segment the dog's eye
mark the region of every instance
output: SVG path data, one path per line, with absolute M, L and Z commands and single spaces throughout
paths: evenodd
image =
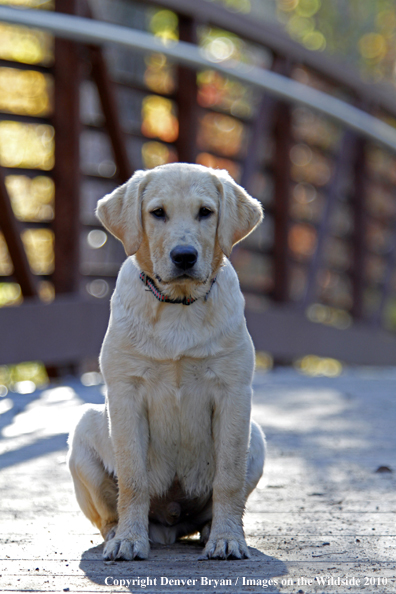
M 152 215 L 157 218 L 164 218 L 165 216 L 165 212 L 163 208 L 158 208 L 152 211 L 151 212 Z
M 206 207 L 201 207 L 199 211 L 199 217 L 201 218 L 205 218 L 209 217 L 212 213 L 212 211 Z

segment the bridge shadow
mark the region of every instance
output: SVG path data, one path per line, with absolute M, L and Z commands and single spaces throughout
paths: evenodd
M 67 446 L 67 436 L 74 423 L 74 419 L 79 413 L 80 405 L 86 403 L 98 404 L 104 402 L 104 397 L 101 390 L 102 386 L 86 387 L 76 378 L 71 378 L 63 384 L 53 383 L 30 394 L 24 394 L 9 392 L 6 397 L 0 399 L 0 447 L 5 450 L 0 456 L 0 470 L 55 452 L 65 450 Z
M 372 370 L 362 368 L 348 371 L 338 378 L 314 378 L 302 376 L 291 369 L 256 375 L 253 416 L 266 432 L 270 458 L 275 461 L 280 456 L 296 460 L 305 476 L 309 478 L 315 492 L 321 485 L 328 495 L 341 486 L 355 491 L 359 482 L 359 490 L 375 490 L 373 479 L 378 468 L 389 469 L 385 476 L 391 479 L 395 478 L 395 467 L 396 435 L 394 429 L 396 421 L 396 402 L 394 396 L 396 388 L 396 369 Z
M 91 583 L 103 586 L 123 587 L 131 592 L 148 590 L 181 592 L 198 590 L 227 592 L 233 590 L 239 592 L 263 591 L 262 582 L 266 579 L 265 591 L 275 594 L 281 591 L 279 587 L 282 577 L 288 574 L 286 564 L 276 558 L 265 554 L 253 547 L 249 547 L 250 559 L 246 560 L 197 561 L 203 550 L 196 539 L 186 538 L 172 545 L 151 545 L 149 560 L 139 561 L 105 563 L 102 558 L 103 544 L 89 549 L 83 553 L 79 566 Z

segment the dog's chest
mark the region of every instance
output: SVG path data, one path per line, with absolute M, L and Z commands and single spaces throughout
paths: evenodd
M 176 475 L 186 492 L 204 492 L 210 489 L 213 478 L 214 468 L 212 419 L 213 415 L 213 398 L 210 386 L 212 379 L 205 377 L 206 362 L 195 362 L 182 360 L 177 362 L 153 364 L 145 374 L 147 390 L 147 411 L 149 434 L 148 464 L 153 490 L 157 492 L 171 483 Z

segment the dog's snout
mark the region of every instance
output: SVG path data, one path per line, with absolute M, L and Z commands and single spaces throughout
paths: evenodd
M 189 269 L 193 267 L 197 260 L 198 254 L 197 250 L 191 246 L 175 246 L 170 253 L 171 259 L 175 266 L 180 269 L 185 270 Z

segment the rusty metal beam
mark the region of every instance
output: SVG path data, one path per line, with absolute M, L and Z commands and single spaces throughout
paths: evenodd
M 365 157 L 366 141 L 364 138 L 358 138 L 355 145 L 355 152 L 353 166 L 353 192 L 351 198 L 351 202 L 353 211 L 354 227 L 352 239 L 353 251 L 352 286 L 352 306 L 351 313 L 355 319 L 361 319 L 364 315 L 365 264 L 366 249 L 365 245 L 366 241 L 366 220 L 365 199 L 367 182 L 365 172 L 365 167 L 366 161 Z
M 274 194 L 274 223 L 275 227 L 274 238 L 274 283 L 273 296 L 274 300 L 280 302 L 289 300 L 289 258 L 288 247 L 289 213 L 290 175 L 290 158 L 289 153 L 291 145 L 291 106 L 280 101 L 276 107 L 275 124 L 275 144 L 273 162 Z
M 339 194 L 341 185 L 347 174 L 353 165 L 353 157 L 356 138 L 352 132 L 347 131 L 342 138 L 331 181 L 327 193 L 325 207 L 322 216 L 317 235 L 317 241 L 315 251 L 309 267 L 304 296 L 301 303 L 302 308 L 307 307 L 315 299 L 317 291 L 317 276 L 322 264 L 324 244 L 329 234 L 329 227 L 331 215 Z
M 252 183 L 252 178 L 258 167 L 258 156 L 261 142 L 263 137 L 269 136 L 272 130 L 274 117 L 276 116 L 276 108 L 277 102 L 275 98 L 268 94 L 264 94 L 261 99 L 256 116 L 250 124 L 250 135 L 241 177 L 240 184 L 249 191 Z M 291 70 L 291 66 L 289 62 L 275 55 L 271 66 L 271 70 L 279 74 L 286 76 L 290 76 Z
M 117 169 L 117 175 L 122 183 L 126 182 L 132 175 L 135 169 L 131 164 L 126 145 L 126 136 L 121 127 L 116 98 L 114 90 L 115 85 L 110 79 L 108 69 L 102 49 L 98 47 L 90 46 L 89 50 L 92 68 L 91 75 L 97 87 L 102 109 L 105 119 L 105 127 L 110 139 Z
M 392 221 L 391 231 L 392 237 L 390 250 L 386 259 L 386 267 L 384 277 L 382 284 L 380 301 L 377 309 L 372 318 L 373 325 L 377 326 L 381 325 L 384 310 L 387 302 L 393 291 L 393 278 L 396 262 L 396 220 Z M 393 192 L 393 198 L 396 200 L 395 192 Z
M 137 167 L 132 165 L 127 149 L 126 136 L 122 129 L 120 121 L 115 89 L 116 85 L 111 79 L 109 71 L 102 47 L 90 45 L 88 47 L 91 66 L 91 76 L 97 88 L 105 121 L 105 127 L 110 139 L 117 169 L 117 176 L 122 184 L 130 178 Z M 85 17 L 92 19 L 93 15 L 91 8 L 87 0 L 82 1 L 82 10 Z
M 175 144 L 178 154 L 178 159 L 182 162 L 195 163 L 197 155 L 198 111 L 197 100 L 197 75 L 195 71 L 184 66 L 177 66 L 177 84 L 176 99 L 178 107 L 179 134 Z M 179 18 L 179 34 L 180 40 L 197 45 L 197 39 L 196 24 L 193 18 L 181 16 Z
M 3 171 L 0 167 L 0 226 L 4 236 L 14 268 L 14 275 L 21 288 L 23 297 L 33 297 L 37 296 L 37 290 L 35 278 L 31 271 L 23 244 L 21 237 L 22 228 L 15 216 L 13 212 L 9 196 L 6 188 Z
M 258 158 L 260 148 L 263 138 L 270 134 L 272 121 L 276 104 L 276 100 L 269 95 L 265 94 L 261 100 L 256 117 L 251 124 L 250 136 L 243 167 L 240 183 L 248 192 L 252 192 L 252 180 L 254 175 L 258 169 L 259 165 Z
M 79 208 L 80 176 L 79 145 L 80 126 L 79 105 L 80 62 L 79 47 L 76 43 L 56 38 L 55 43 L 54 86 L 54 113 L 53 120 L 55 131 L 55 166 L 54 170 L 55 192 L 55 217 L 53 223 L 53 228 L 55 236 L 55 270 L 53 276 L 54 287 L 57 294 L 77 291 L 79 286 L 79 245 L 80 241 Z M 55 10 L 62 13 L 77 14 L 78 0 L 55 0 Z

